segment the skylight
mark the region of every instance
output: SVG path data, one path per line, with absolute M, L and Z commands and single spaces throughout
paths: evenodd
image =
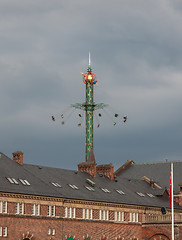
M 78 190 L 79 188 L 75 185 L 71 184 L 67 184 L 73 189 L 74 189 Z
M 136 192 L 139 196 L 144 197 L 146 195 L 140 192 Z
M 60 184 L 55 182 L 51 182 L 52 185 L 56 187 L 60 187 L 61 189 L 61 185 Z
M 150 193 L 145 193 L 150 197 L 156 197 L 154 195 Z
M 95 191 L 95 189 L 94 188 L 89 186 L 85 186 L 86 189 L 90 191 Z
M 8 176 L 7 180 L 12 184 L 17 184 L 18 185 L 19 184 L 17 180 L 13 178 L 9 178 Z
M 95 186 L 95 182 L 91 181 L 93 180 L 87 179 L 86 178 L 86 182 L 93 187 Z
M 19 180 L 22 184 L 26 186 L 30 186 L 30 183 L 25 179 L 19 179 Z
M 100 189 L 106 193 L 110 193 L 110 190 L 109 190 L 105 188 L 102 188 Z
M 116 189 L 116 192 L 122 195 L 126 194 L 121 190 Z

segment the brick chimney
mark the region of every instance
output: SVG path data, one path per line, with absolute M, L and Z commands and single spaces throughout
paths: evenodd
M 78 164 L 78 171 L 82 172 L 86 172 L 91 175 L 91 176 L 95 178 L 96 176 L 96 166 L 95 157 L 93 151 L 93 149 L 90 149 L 88 160 L 87 162 L 83 162 Z
M 113 170 L 114 168 L 111 162 L 110 164 L 98 165 L 96 168 L 97 174 L 101 174 L 107 177 L 111 180 L 113 180 Z
M 11 154 L 13 154 L 13 161 L 17 162 L 18 164 L 23 165 L 23 155 L 24 153 L 20 151 L 17 151 Z

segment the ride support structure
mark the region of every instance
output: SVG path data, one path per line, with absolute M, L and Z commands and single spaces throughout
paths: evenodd
M 116 119 L 119 115 L 119 114 L 113 112 L 113 110 L 108 106 L 110 105 L 102 103 L 96 104 L 94 101 L 94 85 L 96 85 L 97 81 L 96 75 L 92 72 L 92 70 L 90 62 L 90 52 L 89 55 L 89 65 L 85 74 L 81 72 L 83 82 L 85 85 L 85 102 L 83 103 L 79 103 L 71 104 L 69 108 L 82 110 L 85 114 L 85 162 L 87 162 L 89 157 L 89 153 L 92 148 L 93 151 L 94 145 L 94 112 L 97 110 L 101 110 L 105 108 L 108 108 L 112 113 L 112 117 L 113 115 Z M 65 124 L 66 119 L 63 113 L 61 114 L 62 122 L 60 123 Z M 126 114 L 123 118 L 123 122 L 126 122 L 127 118 Z M 56 116 L 52 116 L 52 120 L 55 121 L 57 117 Z M 79 113 L 79 117 L 83 118 L 83 115 Z M 112 120 L 114 127 L 116 124 L 116 122 Z M 100 117 L 103 115 L 99 112 L 98 116 Z M 77 124 L 80 128 L 81 124 L 81 123 Z M 97 127 L 99 127 L 101 123 L 98 123 Z M 98 120 L 97 115 L 95 115 L 96 117 L 97 122 Z M 71 113 L 67 115 L 70 117 Z

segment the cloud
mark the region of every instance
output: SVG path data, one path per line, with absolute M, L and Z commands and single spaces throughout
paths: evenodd
M 182 153 L 180 145 L 181 139 L 180 133 L 182 128 L 181 121 L 182 115 L 180 110 L 181 106 L 182 52 L 182 36 L 180 23 L 182 19 L 182 5 L 178 0 L 172 1 L 122 1 L 116 0 L 107 3 L 103 0 L 98 1 L 70 0 L 62 2 L 57 0 L 50 1 L 46 0 L 29 1 L 18 0 L 0 1 L 0 35 L 1 39 L 0 48 L 0 70 L 1 74 L 0 101 L 0 110 L 1 114 L 0 129 L 1 135 L 0 139 L 1 151 L 10 156 L 14 150 L 24 150 L 26 162 L 70 168 L 76 168 L 76 164 L 84 160 L 84 143 L 85 133 L 84 126 L 78 128 L 78 112 L 72 115 L 65 125 L 61 125 L 61 119 L 54 123 L 50 120 L 51 115 L 60 113 L 72 103 L 85 101 L 85 89 L 80 72 L 87 72 L 88 60 L 88 52 L 91 51 L 91 62 L 93 70 L 98 79 L 98 84 L 95 88 L 95 101 L 107 103 L 121 115 L 128 114 L 128 123 L 124 125 L 120 116 L 117 120 L 117 125 L 113 128 L 113 121 L 103 111 L 103 117 L 99 119 L 101 127 L 97 129 L 97 119 L 95 126 L 95 150 L 96 158 L 99 163 L 112 162 L 118 166 L 123 162 L 129 159 L 140 161 L 160 161 L 167 157 L 174 159 L 180 159 Z

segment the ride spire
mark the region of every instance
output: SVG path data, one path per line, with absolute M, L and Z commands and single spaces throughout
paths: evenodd
M 90 55 L 90 51 L 89 54 L 89 68 L 91 66 Z

